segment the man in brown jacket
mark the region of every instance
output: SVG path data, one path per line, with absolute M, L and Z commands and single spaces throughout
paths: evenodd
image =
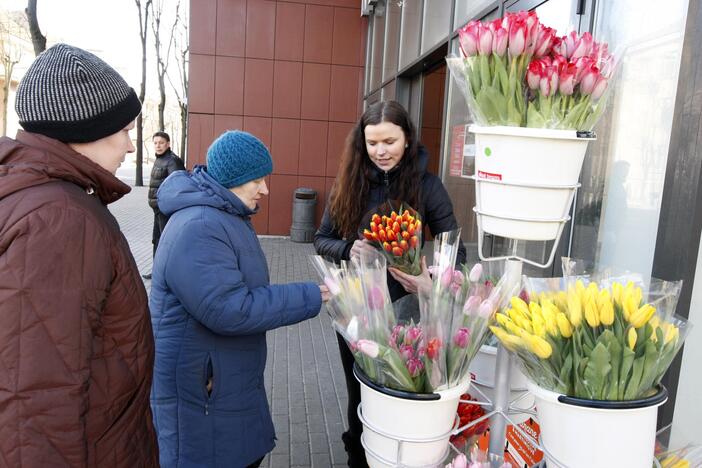
M 0 466 L 23 467 L 69 466 L 74 467 L 158 467 L 158 453 L 149 405 L 154 349 L 146 293 L 127 243 L 107 206 L 131 190 L 114 176 L 126 153 L 135 151 L 129 133 L 142 106 L 134 92 L 116 71 L 96 56 L 78 48 L 59 43 L 36 58 L 19 85 L 15 107 L 23 128 L 14 139 L 0 138 Z

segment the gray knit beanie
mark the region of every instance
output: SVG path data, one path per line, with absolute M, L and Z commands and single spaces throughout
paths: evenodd
M 15 106 L 20 125 L 27 131 L 42 134 L 67 143 L 82 143 L 95 141 L 120 131 L 141 113 L 141 104 L 135 92 L 117 72 L 97 56 L 82 49 L 65 44 L 57 44 L 45 51 L 36 58 L 20 82 L 17 92 Z

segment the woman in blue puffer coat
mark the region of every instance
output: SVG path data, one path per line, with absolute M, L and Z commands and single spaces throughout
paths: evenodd
M 263 378 L 266 359 L 266 331 L 303 321 L 317 315 L 328 293 L 325 287 L 310 283 L 270 285 L 267 263 L 250 219 L 257 212 L 257 201 L 268 193 L 264 177 L 273 171 L 269 151 L 257 138 L 245 132 L 229 131 L 220 136 L 207 151 L 207 167 L 197 166 L 192 173 L 181 171 L 172 174 L 158 190 L 159 209 L 171 218 L 162 236 L 154 261 L 150 308 L 156 347 L 155 367 L 151 401 L 160 450 L 161 467 L 256 467 L 275 444 L 275 434 L 266 397 Z

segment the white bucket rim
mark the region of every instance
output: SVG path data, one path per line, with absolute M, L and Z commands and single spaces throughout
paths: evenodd
M 666 388 L 663 384 L 658 384 L 658 391 L 653 395 L 649 397 L 632 400 L 617 401 L 609 400 L 596 400 L 573 397 L 554 392 L 543 388 L 528 379 L 527 384 L 528 390 L 538 398 L 551 403 L 558 404 L 574 408 L 580 408 L 585 410 L 605 412 L 616 411 L 637 411 L 659 406 L 665 403 L 668 398 L 668 392 Z
M 587 141 L 591 141 L 596 140 L 596 136 L 594 132 L 570 130 L 549 129 L 524 127 L 500 126 L 489 126 L 469 125 L 468 131 L 472 133 L 509 136 L 566 140 Z
M 447 400 L 457 399 L 462 395 L 468 391 L 471 381 L 470 373 L 467 374 L 462 382 L 449 388 L 431 393 L 416 393 L 393 389 L 379 385 L 371 381 L 359 367 L 354 362 L 354 375 L 360 384 L 377 393 L 387 398 L 413 401 L 419 403 L 429 403 Z

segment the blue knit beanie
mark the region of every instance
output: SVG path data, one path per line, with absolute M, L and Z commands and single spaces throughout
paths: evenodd
M 218 137 L 210 146 L 207 152 L 207 173 L 227 189 L 242 185 L 250 181 L 261 178 L 271 173 L 273 169 L 271 156 L 265 145 L 257 138 L 251 134 L 246 132 L 236 130 L 234 131 L 227 131 Z

